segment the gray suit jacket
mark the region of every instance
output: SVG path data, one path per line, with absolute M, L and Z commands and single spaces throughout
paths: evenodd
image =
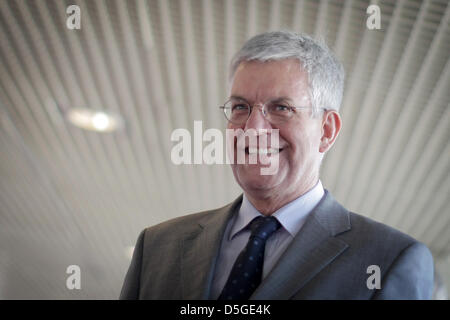
M 325 190 L 325 195 L 310 215 L 302 228 L 271 271 L 249 299 L 431 299 L 433 286 L 433 260 L 430 252 L 425 245 L 392 228 L 346 210 L 333 198 L 329 192 Z M 209 299 L 212 280 L 223 234 L 229 219 L 239 209 L 242 195 L 236 201 L 222 208 L 184 216 L 145 229 L 139 236 L 128 272 L 119 299 Z M 371 265 L 377 265 L 380 269 L 381 289 L 368 289 L 367 281 L 371 277 L 370 283 L 374 283 L 375 274 L 366 270 Z

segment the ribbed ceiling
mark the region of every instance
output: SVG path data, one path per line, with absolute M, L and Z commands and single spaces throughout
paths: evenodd
M 289 29 L 324 37 L 344 64 L 347 73 L 345 93 L 342 107 L 343 129 L 336 144 L 325 160 L 322 169 L 322 183 L 349 209 L 393 226 L 427 243 L 436 258 L 450 254 L 450 61 L 450 6 L 447 1 L 361 1 L 228 0 L 92 1 L 7 1 L 0 3 L 0 298 L 117 298 L 129 260 L 130 248 L 143 228 L 174 217 L 224 205 L 239 195 L 240 191 L 227 165 L 174 165 L 170 159 L 171 149 L 176 144 L 169 139 L 175 128 L 186 128 L 193 132 L 194 120 L 203 120 L 203 129 L 226 127 L 218 106 L 227 98 L 227 66 L 234 52 L 251 36 L 268 30 Z M 87 132 L 73 126 L 65 120 L 66 111 L 76 107 L 112 111 L 123 116 L 126 125 L 123 130 L 112 133 Z M 80 266 L 82 291 L 66 289 L 66 267 L 73 264 Z M 366 9 L 372 2 L 381 8 L 381 30 L 366 29 Z M 68 30 L 66 8 L 75 3 L 81 7 L 81 30 Z

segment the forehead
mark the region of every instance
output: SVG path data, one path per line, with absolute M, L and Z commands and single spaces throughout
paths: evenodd
M 271 99 L 278 97 L 288 97 L 294 100 L 309 100 L 308 79 L 308 75 L 297 59 L 285 59 L 283 60 L 263 62 L 257 61 L 250 61 L 242 62 L 236 70 L 232 85 L 231 95 L 237 95 L 243 97 L 247 100 L 252 101 L 261 101 Z

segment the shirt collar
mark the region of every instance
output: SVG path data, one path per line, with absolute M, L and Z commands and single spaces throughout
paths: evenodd
M 272 216 L 276 217 L 284 229 L 293 237 L 294 237 L 303 225 L 308 215 L 320 201 L 324 194 L 324 190 L 320 179 L 317 184 L 310 190 L 301 196 L 287 204 L 273 213 Z M 231 240 L 235 235 L 241 231 L 255 218 L 263 215 L 253 206 L 244 193 L 242 203 L 237 217 L 229 234 L 229 240 Z

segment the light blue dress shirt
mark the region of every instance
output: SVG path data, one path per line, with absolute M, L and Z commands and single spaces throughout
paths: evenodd
M 263 280 L 269 273 L 275 264 L 294 238 L 304 224 L 309 214 L 320 201 L 324 194 L 324 190 L 320 179 L 317 184 L 313 188 L 303 195 L 284 206 L 272 214 L 280 222 L 281 226 L 267 241 L 265 250 L 263 272 Z M 247 243 L 250 235 L 250 230 L 245 230 L 246 227 L 254 218 L 262 215 L 250 202 L 244 194 L 242 203 L 239 212 L 229 222 L 226 228 L 222 241 L 212 285 L 210 298 L 214 299 L 218 298 L 227 280 L 236 259 Z

